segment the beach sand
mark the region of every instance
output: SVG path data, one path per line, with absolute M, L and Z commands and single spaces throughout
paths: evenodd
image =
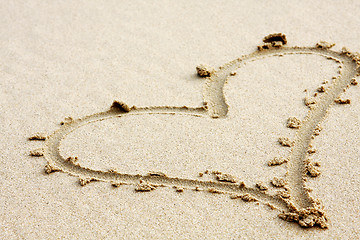
M 0 40 L 0 127 L 3 137 L 1 141 L 0 239 L 334 239 L 355 239 L 360 237 L 360 199 L 359 150 L 360 100 L 359 77 L 352 78 L 358 65 L 356 52 L 360 52 L 360 32 L 356 31 L 360 22 L 357 17 L 360 5 L 352 0 L 341 4 L 324 1 L 273 1 L 269 2 L 237 1 L 159 1 L 155 2 L 83 1 L 72 2 L 56 1 L 13 2 L 0 4 L 2 18 Z M 264 43 L 262 39 L 270 33 L 286 34 L 286 46 L 277 46 Z M 215 71 L 206 72 L 207 77 L 198 76 L 196 67 L 205 63 Z M 289 214 L 282 218 L 297 217 L 295 222 L 284 221 L 279 215 L 283 212 Z M 337 43 L 329 51 L 326 44 L 315 45 L 321 41 Z M 313 214 L 301 212 L 306 207 L 317 212 Z M 272 48 L 258 51 L 258 45 Z M 112 105 L 115 100 L 125 103 Z M 351 53 L 342 49 L 345 45 Z

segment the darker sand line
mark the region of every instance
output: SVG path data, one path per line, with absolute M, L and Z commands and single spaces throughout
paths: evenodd
M 42 153 L 47 161 L 46 172 L 62 171 L 79 178 L 82 186 L 91 181 L 107 181 L 116 186 L 123 184 L 137 185 L 138 191 L 149 191 L 161 186 L 171 187 L 175 186 L 180 193 L 185 188 L 207 191 L 211 193 L 217 193 L 232 194 L 234 199 L 239 197 L 245 201 L 256 200 L 278 209 L 283 213 L 279 216 L 285 220 L 298 222 L 302 227 L 311 227 L 317 225 L 323 228 L 327 226 L 325 212 L 318 202 L 311 197 L 305 185 L 305 174 L 308 168 L 307 157 L 308 150 L 316 128 L 325 117 L 329 108 L 347 86 L 353 82 L 353 78 L 359 74 L 360 57 L 347 51 L 337 52 L 330 50 L 330 45 L 322 44 L 312 47 L 282 47 L 286 42 L 283 35 L 273 35 L 267 36 L 264 46 L 259 46 L 259 50 L 228 63 L 221 67 L 216 71 L 205 71 L 201 68 L 201 73 L 208 78 L 204 85 L 203 93 L 205 106 L 196 108 L 171 106 L 155 107 L 146 107 L 142 108 L 130 107 L 123 103 L 115 101 L 109 111 L 98 113 L 79 119 L 68 118 L 62 124 L 61 128 L 53 133 L 45 139 L 45 146 Z M 290 54 L 316 54 L 335 61 L 342 64 L 343 68 L 341 77 L 334 81 L 331 87 L 315 102 L 311 102 L 309 113 L 304 121 L 297 128 L 296 140 L 287 145 L 292 149 L 287 166 L 287 172 L 284 184 L 278 185 L 284 190 L 273 196 L 263 189 L 247 187 L 242 183 L 236 183 L 209 181 L 204 181 L 169 177 L 163 174 L 147 175 L 135 175 L 117 172 L 113 170 L 105 171 L 99 171 L 82 167 L 71 158 L 65 158 L 61 155 L 59 150 L 61 142 L 68 134 L 82 126 L 97 121 L 103 121 L 110 118 L 144 114 L 170 114 L 175 115 L 184 114 L 195 117 L 202 117 L 223 118 L 227 116 L 228 108 L 223 91 L 224 86 L 231 76 L 236 74 L 235 70 L 242 66 L 245 62 L 258 60 L 268 57 L 289 55 Z M 41 136 L 36 136 L 30 140 L 44 140 Z

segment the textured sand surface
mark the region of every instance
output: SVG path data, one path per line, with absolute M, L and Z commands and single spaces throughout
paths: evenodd
M 320 175 L 315 178 L 308 177 L 307 184 L 313 189 L 311 196 L 321 199 L 328 216 L 328 229 L 313 228 L 306 229 L 277 217 L 280 212 L 258 202 L 245 202 L 224 194 L 213 194 L 217 190 L 197 191 L 180 188 L 158 188 L 149 192 L 136 192 L 134 185 L 122 185 L 116 188 L 107 182 L 92 182 L 81 188 L 78 178 L 59 171 L 49 175 L 44 173 L 45 158 L 29 156 L 30 151 L 44 147 L 44 141 L 30 141 L 26 139 L 38 131 L 50 134 L 60 127 L 59 123 L 69 116 L 76 118 L 108 110 L 114 98 L 136 107 L 158 106 L 185 106 L 197 108 L 203 106 L 203 88 L 206 80 L 196 75 L 196 66 L 205 63 L 216 68 L 232 60 L 255 51 L 265 35 L 275 32 L 285 32 L 289 46 L 313 46 L 321 40 L 336 43 L 336 52 L 346 45 L 352 52 L 360 51 L 357 13 L 360 7 L 354 0 L 342 3 L 282 1 L 263 2 L 243 1 L 212 2 L 162 1 L 157 3 L 105 1 L 62 2 L 13 1 L 0 4 L 0 12 L 2 16 L 0 40 L 0 129 L 3 135 L 0 145 L 2 149 L 0 175 L 0 238 L 15 239 L 140 239 L 166 238 L 171 239 L 223 238 L 228 239 L 354 239 L 360 237 L 360 194 L 359 156 L 360 86 L 351 86 L 340 99 L 351 99 L 351 104 L 333 104 L 321 125 L 322 129 L 311 143 L 316 152 L 310 156 L 313 162 L 320 162 Z M 319 86 L 330 87 L 339 69 L 335 62 L 316 55 L 285 55 L 281 57 L 271 57 L 247 63 L 232 74 L 224 88 L 228 110 L 226 118 L 196 118 L 185 115 L 137 115 L 91 123 L 69 134 L 60 147 L 60 153 L 64 156 L 79 157 L 77 161 L 81 166 L 106 171 L 112 168 L 124 173 L 145 175 L 151 171 L 163 172 L 168 176 L 197 180 L 230 179 L 216 174 L 204 174 L 205 170 L 225 172 L 255 189 L 255 183 L 262 182 L 272 191 L 277 191 L 270 183 L 274 178 L 284 176 L 288 162 L 279 166 L 269 167 L 267 163 L 275 157 L 287 157 L 292 149 L 278 144 L 279 137 L 295 138 L 297 130 L 287 127 L 288 117 L 304 120 L 310 108 L 304 105 L 304 98 L 318 94 L 317 99 L 324 94 Z M 32 155 L 42 155 L 41 150 Z

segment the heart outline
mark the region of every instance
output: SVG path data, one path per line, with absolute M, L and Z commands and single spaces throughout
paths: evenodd
M 123 103 L 115 101 L 108 111 L 97 113 L 78 119 L 68 119 L 63 123 L 62 127 L 44 139 L 28 138 L 32 140 L 45 140 L 45 146 L 42 154 L 48 162 L 46 172 L 62 171 L 80 178 L 81 186 L 93 180 L 110 182 L 114 185 L 122 183 L 135 185 L 142 181 L 146 181 L 153 186 L 175 186 L 196 189 L 200 188 L 228 194 L 247 194 L 268 205 L 281 211 L 280 217 L 287 221 L 294 221 L 305 227 L 318 226 L 322 228 L 327 228 L 327 218 L 323 207 L 318 200 L 311 197 L 305 185 L 304 179 L 306 170 L 305 159 L 315 129 L 326 116 L 327 111 L 341 93 L 350 85 L 353 78 L 360 74 L 360 56 L 344 49 L 340 52 L 336 52 L 320 43 L 314 47 L 291 47 L 277 46 L 264 50 L 261 45 L 257 51 L 234 60 L 224 65 L 207 77 L 203 89 L 204 106 L 196 108 L 169 106 L 142 107 L 144 108 L 129 107 Z M 202 117 L 223 118 L 227 116 L 228 106 L 223 91 L 223 87 L 233 71 L 241 67 L 243 63 L 269 57 L 287 55 L 290 54 L 317 54 L 342 64 L 344 75 L 340 71 L 340 76 L 320 98 L 318 103 L 310 106 L 310 110 L 297 131 L 294 144 L 291 148 L 290 160 L 288 160 L 286 177 L 287 183 L 284 189 L 289 192 L 290 196 L 285 198 L 278 194 L 270 195 L 256 188 L 245 186 L 242 182 L 236 183 L 205 181 L 186 179 L 161 175 L 146 175 L 119 173 L 113 170 L 106 172 L 82 167 L 70 159 L 66 159 L 60 154 L 59 147 L 61 142 L 68 134 L 82 126 L 94 122 L 116 117 L 123 117 L 142 114 L 184 114 L 195 117 Z

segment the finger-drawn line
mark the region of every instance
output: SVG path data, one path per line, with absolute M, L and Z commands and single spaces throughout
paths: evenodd
M 32 152 L 32 156 L 44 156 L 48 163 L 45 169 L 47 173 L 61 171 L 80 178 L 81 186 L 91 181 L 107 181 L 116 186 L 123 184 L 130 184 L 135 185 L 142 184 L 146 187 L 136 188 L 140 191 L 149 191 L 157 187 L 176 187 L 178 192 L 182 192 L 184 188 L 193 189 L 197 191 L 208 191 L 212 193 L 230 194 L 233 199 L 240 198 L 246 201 L 258 201 L 268 205 L 272 208 L 280 211 L 279 215 L 283 220 L 296 222 L 303 227 L 309 227 L 318 226 L 322 228 L 327 228 L 327 218 L 324 209 L 319 200 L 313 198 L 305 184 L 306 172 L 315 167 L 307 158 L 309 154 L 314 152 L 311 145 L 311 141 L 315 136 L 314 132 L 325 117 L 329 108 L 345 89 L 352 85 L 356 85 L 355 77 L 360 74 L 360 57 L 344 48 L 340 53 L 329 49 L 334 45 L 324 42 L 320 42 L 314 47 L 284 47 L 287 42 L 285 35 L 281 34 L 272 34 L 264 38 L 264 44 L 258 47 L 257 51 L 234 60 L 214 70 L 209 71 L 197 68 L 206 79 L 203 89 L 204 106 L 198 108 L 170 106 L 157 106 L 138 108 L 129 106 L 116 100 L 108 111 L 97 113 L 78 119 L 67 118 L 59 129 L 45 138 L 42 134 L 36 134 L 28 139 L 33 140 L 45 140 L 45 145 L 41 151 Z M 274 162 L 268 165 L 273 166 L 281 164 L 287 164 L 287 172 L 284 179 L 273 179 L 273 185 L 283 189 L 276 194 L 269 194 L 263 184 L 258 183 L 253 187 L 245 186 L 244 182 L 226 181 L 227 178 L 217 178 L 219 181 L 206 181 L 187 179 L 175 177 L 169 177 L 164 174 L 151 174 L 145 175 L 121 173 L 114 170 L 104 171 L 94 170 L 80 166 L 74 159 L 63 157 L 60 153 L 60 145 L 63 139 L 70 133 L 87 124 L 112 118 L 124 118 L 135 115 L 154 114 L 185 115 L 195 117 L 226 118 L 228 111 L 228 106 L 223 91 L 224 86 L 231 76 L 235 75 L 237 69 L 247 62 L 254 61 L 269 57 L 289 55 L 295 54 L 316 54 L 335 61 L 340 64 L 340 76 L 335 79 L 329 88 L 323 90 L 321 96 L 317 97 L 316 101 L 309 102 L 309 111 L 306 117 L 300 124 L 298 118 L 294 128 L 297 132 L 295 140 L 291 143 L 291 153 L 288 159 L 280 159 L 281 163 Z

